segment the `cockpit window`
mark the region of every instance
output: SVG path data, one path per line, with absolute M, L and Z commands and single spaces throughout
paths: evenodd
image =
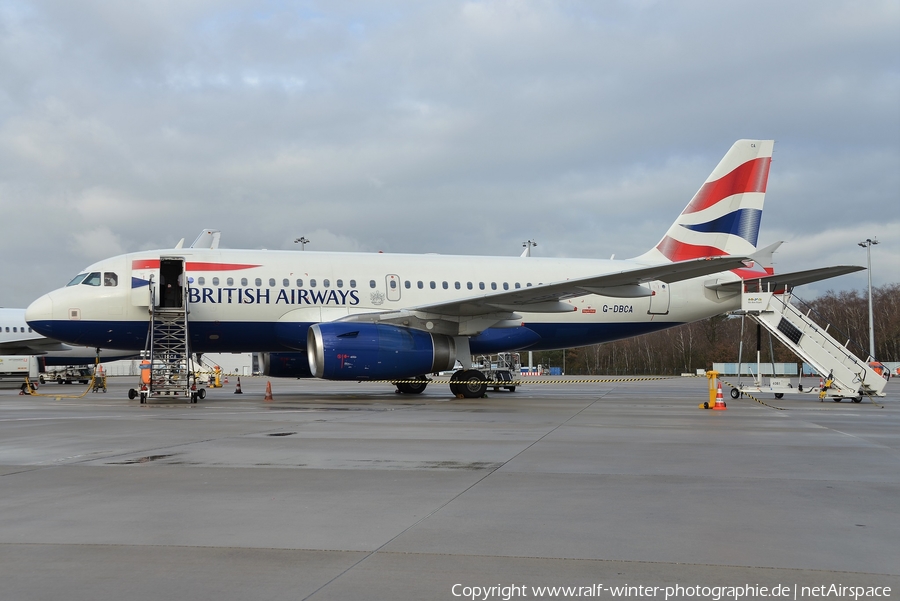
M 101 286 L 101 276 L 100 272 L 93 272 L 88 274 L 82 283 L 83 285 L 94 286 Z
M 77 285 L 81 283 L 82 281 L 88 274 L 84 273 L 78 275 L 70 281 L 67 285 L 67 287 Z
M 118 282 L 118 277 L 116 273 L 112 272 L 104 272 L 103 283 L 104 281 L 104 286 L 108 286 L 113 287 L 117 286 Z

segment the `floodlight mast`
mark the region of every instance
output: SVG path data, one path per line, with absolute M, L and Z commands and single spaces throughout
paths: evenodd
M 859 246 L 867 249 L 867 264 L 868 286 L 868 306 L 869 328 L 869 361 L 875 361 L 875 353 L 873 308 L 872 287 L 871 254 L 871 246 L 879 244 L 876 237 L 858 243 Z

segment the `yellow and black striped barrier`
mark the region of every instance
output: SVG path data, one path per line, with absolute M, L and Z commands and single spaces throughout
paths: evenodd
M 767 403 L 755 397 L 749 393 L 743 391 L 737 386 L 727 381 L 720 378 L 720 381 L 724 384 L 740 391 L 741 392 L 741 396 L 745 396 L 753 400 L 762 405 L 778 410 L 787 410 L 784 408 L 775 406 Z

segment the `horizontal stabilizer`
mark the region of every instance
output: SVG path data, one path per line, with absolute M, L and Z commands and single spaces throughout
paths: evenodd
M 729 282 L 711 284 L 706 287 L 713 290 L 718 290 L 740 292 L 744 284 L 755 287 L 759 286 L 763 289 L 780 290 L 844 275 L 866 269 L 859 266 L 833 266 L 828 267 L 782 274 L 777 274 L 757 279 L 737 280 Z

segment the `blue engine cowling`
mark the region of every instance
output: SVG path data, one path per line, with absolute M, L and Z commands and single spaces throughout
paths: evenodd
M 312 377 L 306 353 L 298 353 L 285 352 L 283 353 L 259 353 L 259 367 L 262 374 L 266 376 L 277 377 L 283 377 L 306 378 Z
M 320 378 L 338 380 L 368 379 L 373 380 L 406 378 L 454 368 L 456 356 L 456 345 L 452 337 L 403 327 L 381 324 L 342 322 L 313 324 L 308 330 L 307 343 L 308 362 L 313 375 Z

